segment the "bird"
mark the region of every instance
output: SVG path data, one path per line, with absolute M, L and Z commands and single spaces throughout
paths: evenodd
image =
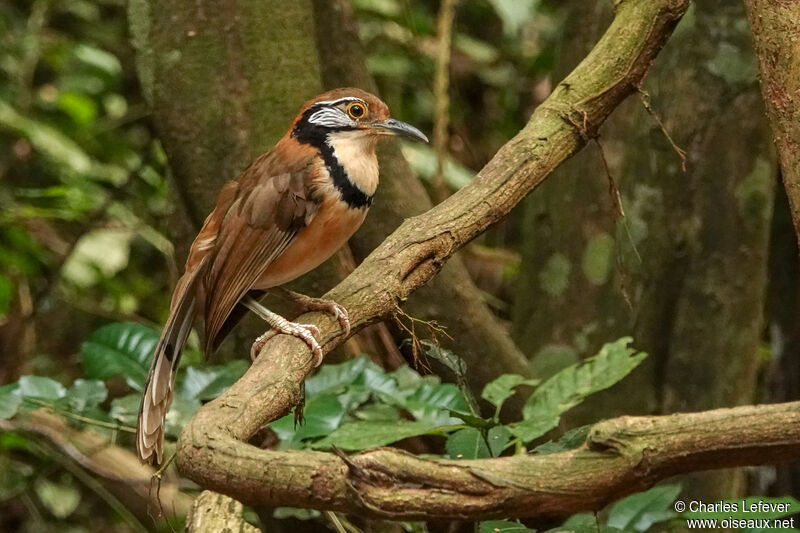
M 399 136 L 428 143 L 427 137 L 416 127 L 391 117 L 388 106 L 376 96 L 358 88 L 341 88 L 322 93 L 304 104 L 287 131 L 272 149 L 258 157 L 240 174 L 221 188 L 214 208 L 191 245 L 183 273 L 174 290 L 167 319 L 154 352 L 144 386 L 137 423 L 136 445 L 139 458 L 146 463 L 162 463 L 166 415 L 172 402 L 175 377 L 184 345 L 197 315 L 204 319 L 204 354 L 210 356 L 230 330 L 249 310 L 263 319 L 272 328 L 254 342 L 250 356 L 255 359 L 266 340 L 277 334 L 289 334 L 305 341 L 319 366 L 323 355 L 318 341 L 319 331 L 314 325 L 292 322 L 264 307 L 258 300 L 269 289 L 276 289 L 308 310 L 322 310 L 335 315 L 348 335 L 350 327 L 347 311 L 337 303 L 288 291 L 281 286 L 320 265 L 337 251 L 362 224 L 373 201 L 379 179 L 376 141 L 385 136 Z

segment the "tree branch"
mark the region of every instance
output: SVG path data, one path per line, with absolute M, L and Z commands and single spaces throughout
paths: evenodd
M 393 449 L 379 449 L 345 460 L 330 453 L 262 451 L 243 442 L 265 423 L 289 411 L 299 397 L 299 385 L 311 369 L 312 359 L 303 341 L 280 335 L 268 344 L 250 370 L 222 396 L 201 409 L 180 436 L 177 463 L 183 474 L 204 486 L 252 504 L 303 506 L 398 518 L 483 518 L 493 516 L 551 516 L 598 508 L 614 498 L 646 487 L 665 477 L 694 470 L 781 461 L 800 456 L 800 403 L 747 407 L 665 417 L 621 418 L 596 425 L 583 449 L 545 456 L 527 455 L 475 461 L 424 460 Z M 352 323 L 359 328 L 391 312 L 395 305 L 431 278 L 454 252 L 504 216 L 563 161 L 582 148 L 617 105 L 638 88 L 651 63 L 687 7 L 688 0 L 618 0 L 615 21 L 590 54 L 534 113 L 526 127 L 508 142 L 469 185 L 438 206 L 401 224 L 348 278 L 327 295 L 349 308 Z M 320 326 L 326 351 L 341 342 L 338 322 L 317 312 L 301 317 Z

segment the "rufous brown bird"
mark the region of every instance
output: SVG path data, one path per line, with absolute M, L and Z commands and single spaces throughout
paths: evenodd
M 208 357 L 248 308 L 263 319 L 273 328 L 255 341 L 250 355 L 255 358 L 266 339 L 278 333 L 293 335 L 306 342 L 319 365 L 323 357 L 316 326 L 291 322 L 265 308 L 258 300 L 264 291 L 287 283 L 321 264 L 338 250 L 363 223 L 380 179 L 375 147 L 380 136 L 397 135 L 428 142 L 426 136 L 412 125 L 390 118 L 389 108 L 377 97 L 357 88 L 342 88 L 323 93 L 305 104 L 282 139 L 268 152 L 260 156 L 234 180 L 222 187 L 215 207 L 192 244 L 184 272 L 173 293 L 170 312 L 155 351 L 142 395 L 137 428 L 137 451 L 144 462 L 162 461 L 165 418 L 173 397 L 174 380 L 181 353 L 196 314 L 204 316 L 204 351 Z M 283 291 L 286 295 L 310 310 L 325 310 L 335 315 L 349 334 L 349 322 L 346 310 L 334 302 Z

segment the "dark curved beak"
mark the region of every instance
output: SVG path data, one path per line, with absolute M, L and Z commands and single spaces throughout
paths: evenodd
M 407 123 L 391 118 L 383 122 L 374 123 L 372 127 L 378 130 L 383 134 L 400 136 L 428 143 L 429 141 L 427 137 L 417 128 Z

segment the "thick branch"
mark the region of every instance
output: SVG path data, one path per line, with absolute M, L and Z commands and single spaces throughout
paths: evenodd
M 761 77 L 761 88 L 779 155 L 783 179 L 790 204 L 796 234 L 800 240 L 800 120 L 800 77 L 798 73 L 800 66 L 800 3 L 774 0 L 744 0 L 754 39 Z
M 203 407 L 181 435 L 177 460 L 181 472 L 202 485 L 249 503 L 302 506 L 407 518 L 559 515 L 600 506 L 610 499 L 642 488 L 666 476 L 691 470 L 777 461 L 800 455 L 800 423 L 797 404 L 742 408 L 660 418 L 622 419 L 597 425 L 586 449 L 547 456 L 519 456 L 474 462 L 430 461 L 385 449 L 364 453 L 347 463 L 332 454 L 313 452 L 277 452 L 257 449 L 243 442 L 264 424 L 289 410 L 299 397 L 299 385 L 311 369 L 311 357 L 303 342 L 280 335 L 268 344 L 250 370 L 221 397 Z M 397 304 L 432 277 L 456 250 L 503 217 L 559 164 L 582 148 L 616 106 L 639 86 L 653 60 L 688 5 L 688 0 L 619 0 L 615 20 L 595 48 L 536 111 L 525 128 L 499 151 L 471 184 L 428 212 L 405 221 L 343 282 L 327 295 L 349 308 L 351 321 L 358 328 L 392 312 Z M 337 322 L 319 313 L 301 317 L 320 326 L 327 351 L 341 341 Z

